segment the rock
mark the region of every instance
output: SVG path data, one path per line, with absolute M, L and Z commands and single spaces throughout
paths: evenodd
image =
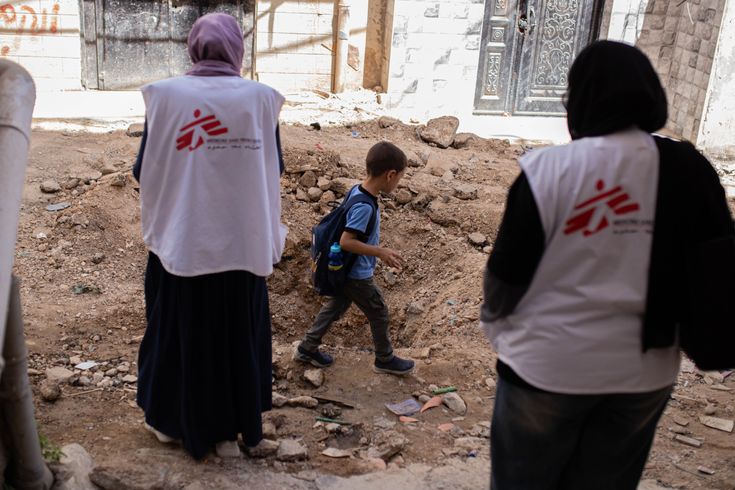
M 431 400 L 432 397 L 428 395 L 424 394 L 423 394 L 418 397 L 418 401 L 424 404 Z
M 702 441 L 699 440 L 694 438 L 689 437 L 682 435 L 676 435 L 673 439 L 682 443 L 693 447 L 698 448 L 702 446 Z
M 92 379 L 92 383 L 96 385 L 98 383 L 104 379 L 104 373 L 98 371 L 94 373 Z
M 127 373 L 130 371 L 130 367 L 129 364 L 122 364 L 116 367 L 119 373 Z
M 309 198 L 312 202 L 316 202 L 320 200 L 321 196 L 323 195 L 323 191 L 317 187 L 310 187 L 307 192 L 307 194 Z
M 162 489 L 167 488 L 165 480 L 168 472 L 158 470 L 152 467 L 139 466 L 135 467 L 132 466 L 122 467 L 99 466 L 94 468 L 90 474 L 90 480 L 99 487 L 105 490 L 145 490 Z
M 78 382 L 80 386 L 87 386 L 91 385 L 92 382 L 89 377 L 85 376 L 80 376 Z
M 122 381 L 125 383 L 132 384 L 137 382 L 137 376 L 130 374 L 123 376 Z
M 306 408 L 313 409 L 317 407 L 319 403 L 317 399 L 307 396 L 299 396 L 289 400 L 288 403 L 291 406 L 301 407 Z
M 368 458 L 357 461 L 355 466 L 358 468 L 361 473 L 372 473 L 384 471 L 387 469 L 387 463 L 382 459 L 378 458 L 374 458 L 368 457 Z M 364 488 L 371 488 L 370 484 L 367 485 L 369 486 Z M 408 480 L 413 483 L 413 479 Z M 348 488 L 347 486 L 342 488 Z
M 111 179 L 110 184 L 111 186 L 116 187 L 123 187 L 127 185 L 127 175 L 122 173 L 118 173 Z
M 142 137 L 144 132 L 144 124 L 140 123 L 132 123 L 134 124 L 130 124 L 126 131 L 127 136 L 132 137 Z
M 385 281 L 388 286 L 392 286 L 396 284 L 397 282 L 397 276 L 394 272 L 390 271 L 385 271 L 383 275 Z
M 385 417 L 381 416 L 379 417 L 375 417 L 374 420 L 373 425 L 378 428 L 387 430 L 388 429 L 392 429 L 396 424 L 395 420 L 390 420 Z
M 80 183 L 80 181 L 78 178 L 70 177 L 62 184 L 62 187 L 67 190 L 72 190 L 76 188 Z
M 346 458 L 352 456 L 352 451 L 339 449 L 334 447 L 330 447 L 321 452 L 321 454 L 331 458 Z
M 486 422 L 476 424 L 471 428 L 469 432 L 470 436 L 484 438 L 488 439 L 490 436 L 490 423 Z
M 334 192 L 330 190 L 328 190 L 323 193 L 320 199 L 320 203 L 325 205 L 331 202 L 336 201 L 337 198 Z
M 82 358 L 79 356 L 71 356 L 69 359 L 69 364 L 73 366 L 75 366 L 82 363 Z
M 396 200 L 399 204 L 404 205 L 409 203 L 412 201 L 413 197 L 412 193 L 406 189 L 401 189 L 397 192 L 396 196 Z
M 313 187 L 317 186 L 317 175 L 312 171 L 310 170 L 303 173 L 298 182 L 302 187 L 307 189 Z
M 408 443 L 407 439 L 401 434 L 393 430 L 387 430 L 389 431 L 379 432 L 373 437 L 373 446 L 370 447 L 368 451 L 368 457 L 373 458 L 379 458 L 386 461 L 402 451 Z
M 48 379 L 43 381 L 40 387 L 40 393 L 43 400 L 52 403 L 56 401 L 61 395 L 61 391 L 60 387 L 58 383 Z
M 263 436 L 265 439 L 276 440 L 277 438 L 277 430 L 276 425 L 272 422 L 268 421 L 263 423 Z
M 54 367 L 46 369 L 46 376 L 48 380 L 57 384 L 66 383 L 74 376 L 74 373 L 70 370 L 63 367 Z
M 438 177 L 442 177 L 445 173 L 449 171 L 454 174 L 459 170 L 458 165 L 453 161 L 445 160 L 437 155 L 431 154 L 428 159 L 425 168 L 431 174 Z
M 330 403 L 325 405 L 321 410 L 321 414 L 325 417 L 329 418 L 334 419 L 338 417 L 343 413 L 341 408 Z
M 340 177 L 332 180 L 330 184 L 330 190 L 334 192 L 337 196 L 341 196 L 346 194 L 351 188 L 360 183 L 360 181 L 356 179 L 344 178 L 345 177 Z
M 98 181 L 102 176 L 102 173 L 99 171 L 91 171 L 82 177 L 82 179 L 85 184 L 90 184 L 89 183 Z
M 426 126 L 418 130 L 419 135 L 426 143 L 433 143 L 442 148 L 448 148 L 454 141 L 459 124 L 459 119 L 453 116 L 445 116 L 429 120 Z
M 451 170 L 447 170 L 441 177 L 442 182 L 443 182 L 447 184 L 451 183 L 454 179 L 454 175 Z
M 324 425 L 325 430 L 329 433 L 338 433 L 340 432 L 342 427 L 340 424 L 336 423 L 328 423 Z
M 378 120 L 378 124 L 380 128 L 389 128 L 393 126 L 401 124 L 400 120 L 397 119 L 392 117 L 386 116 L 381 116 Z
M 59 183 L 54 180 L 44 180 L 40 185 L 40 190 L 45 193 L 57 193 L 61 191 L 61 187 Z
M 255 458 L 264 458 L 269 457 L 274 455 L 278 452 L 280 445 L 279 443 L 273 440 L 267 439 L 263 439 L 254 447 L 250 447 L 246 448 L 246 451 L 249 456 Z
M 407 152 L 408 165 L 409 167 L 416 168 L 421 167 L 425 165 L 425 163 L 423 159 L 417 155 L 411 152 Z
M 422 303 L 418 302 L 413 302 L 408 305 L 406 309 L 406 313 L 409 315 L 419 315 L 425 312 L 425 309 Z
M 444 227 L 451 227 L 459 225 L 458 217 L 456 211 L 453 207 L 447 205 L 440 198 L 432 200 L 427 209 L 427 214 L 432 221 L 437 224 Z
M 52 466 L 55 478 L 54 490 L 98 490 L 98 487 L 93 484 L 90 479 L 90 473 L 93 471 L 94 463 L 91 457 L 83 447 L 78 444 L 74 443 L 66 445 L 61 448 L 61 456 L 59 462 Z
M 422 348 L 417 357 L 421 359 L 428 359 L 431 355 L 431 347 L 424 347 L 426 348 Z
M 112 387 L 114 384 L 112 378 L 107 377 L 98 382 L 96 386 L 102 388 Z
M 467 408 L 466 404 L 462 398 L 455 392 L 450 392 L 452 393 L 447 393 L 442 396 L 442 402 L 451 410 L 459 415 L 463 415 L 467 412 Z
M 715 405 L 711 404 L 707 404 L 705 408 L 704 409 L 704 414 L 709 416 L 714 415 L 717 411 Z
M 472 133 L 457 133 L 454 138 L 452 145 L 453 147 L 458 149 L 467 148 L 471 146 L 478 141 L 478 137 Z
M 306 446 L 301 442 L 296 440 L 286 439 L 281 441 L 277 451 L 277 460 L 285 462 L 289 462 L 307 459 L 308 457 L 308 451 Z
M 475 246 L 483 246 L 486 242 L 486 238 L 483 234 L 475 232 L 476 233 L 471 233 L 468 237 L 470 243 Z
M 485 379 L 485 383 L 489 390 L 494 391 L 496 388 L 496 381 L 491 377 L 489 377 Z
M 296 191 L 296 199 L 299 201 L 307 202 L 311 201 L 309 196 L 303 189 L 299 188 Z
M 470 184 L 459 184 L 454 187 L 454 196 L 462 200 L 472 200 L 477 199 L 478 195 L 478 190 L 474 185 Z
M 272 392 L 272 404 L 273 406 L 278 408 L 282 407 L 288 403 L 289 402 L 288 398 L 276 392 Z
M 113 377 L 117 375 L 118 373 L 117 369 L 116 368 L 112 368 L 104 372 L 104 374 L 108 377 Z
M 101 172 L 103 176 L 112 174 L 118 171 L 113 167 L 111 166 L 104 166 L 101 170 Z
M 483 439 L 476 437 L 464 437 L 455 439 L 454 444 L 455 447 L 469 451 L 476 450 L 480 449 L 487 444 Z
M 315 387 L 321 387 L 324 382 L 325 377 L 322 369 L 309 369 L 304 372 L 303 378 Z
M 487 254 L 489 255 L 492 251 L 493 250 L 491 246 L 487 245 L 482 248 L 483 253 Z
M 325 177 L 319 177 L 317 181 L 316 185 L 319 189 L 323 191 L 327 191 L 330 187 L 331 185 L 331 181 Z

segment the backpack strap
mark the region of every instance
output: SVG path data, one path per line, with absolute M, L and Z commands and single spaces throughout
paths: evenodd
M 348 196 L 344 202 L 343 205 L 345 209 L 344 215 L 346 221 L 346 217 L 351 207 L 360 203 L 366 203 L 370 205 L 372 210 L 372 213 L 367 225 L 364 233 L 365 239 L 360 241 L 366 241 L 372 233 L 376 224 L 378 208 L 373 198 L 362 193 L 354 193 L 356 186 L 349 191 Z

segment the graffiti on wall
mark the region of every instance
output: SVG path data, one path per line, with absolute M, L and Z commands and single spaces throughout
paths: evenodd
M 60 8 L 59 3 L 53 4 L 50 14 L 45 7 L 39 12 L 29 5 L 14 5 L 6 3 L 0 5 L 0 33 L 12 36 L 12 42 L 0 43 L 0 56 L 7 56 L 13 52 L 18 52 L 23 39 L 28 36 L 37 36 L 43 34 L 55 34 L 59 32 L 58 24 Z

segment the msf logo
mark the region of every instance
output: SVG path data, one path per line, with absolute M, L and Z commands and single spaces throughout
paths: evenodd
M 205 142 L 205 136 L 216 136 L 228 133 L 228 128 L 223 126 L 221 122 L 213 115 L 201 117 L 202 112 L 198 109 L 193 113 L 195 120 L 183 127 L 179 130 L 180 136 L 176 139 L 177 150 L 181 151 L 186 148 L 191 152 L 202 146 Z
M 617 186 L 609 190 L 605 190 L 605 183 L 602 179 L 597 181 L 596 189 L 600 193 L 574 207 L 575 214 L 565 223 L 564 235 L 569 235 L 581 231 L 585 237 L 598 233 L 608 227 L 610 223 L 606 214 L 611 211 L 618 216 L 635 212 L 640 209 L 639 204 L 632 201 L 630 195 L 623 190 L 622 186 Z

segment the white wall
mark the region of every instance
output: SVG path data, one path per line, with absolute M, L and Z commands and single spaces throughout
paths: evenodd
M 708 87 L 703 118 L 700 128 L 697 145 L 708 153 L 717 156 L 727 158 L 735 158 L 735 0 L 727 0 L 720 30 L 718 44 L 715 54 L 713 68 Z
M 609 28 L 606 37 L 604 32 L 602 36 L 612 40 L 623 41 L 634 45 L 640 36 L 643 26 L 648 0 L 613 0 Z

